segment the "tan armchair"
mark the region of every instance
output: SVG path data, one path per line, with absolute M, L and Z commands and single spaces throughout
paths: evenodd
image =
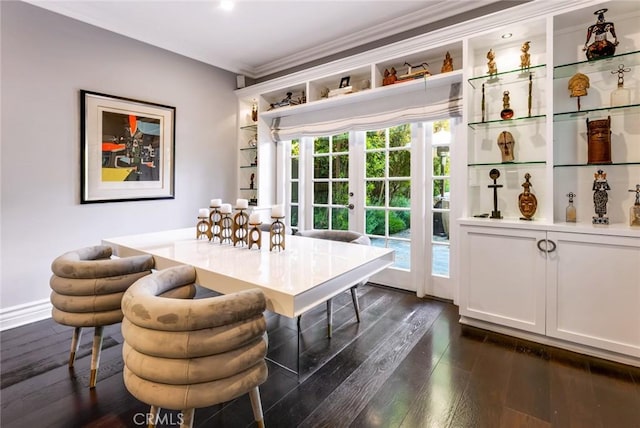
M 372 245 L 369 237 L 358 232 L 345 230 L 317 230 L 312 230 L 297 231 L 298 236 L 320 239 L 339 241 L 364 245 Z M 365 280 L 360 283 L 353 286 L 350 289 L 353 304 L 356 315 L 357 322 L 360 323 L 360 315 L 359 304 L 357 296 L 357 288 L 360 284 L 364 284 L 368 281 Z M 333 311 L 332 298 L 327 301 L 327 311 L 328 337 L 332 338 L 332 315 Z M 300 317 L 297 322 L 300 323 Z
M 121 322 L 123 315 L 121 309 L 121 300 L 126 289 L 138 279 L 151 273 L 154 263 L 152 256 L 147 255 L 121 258 L 111 258 L 112 250 L 110 246 L 93 246 L 65 253 L 54 260 L 51 266 L 53 274 L 50 280 L 52 311 L 52 318 L 60 324 L 75 327 L 72 338 L 68 367 L 73 368 L 78 349 L 83 327 L 94 327 L 94 333 L 91 364 L 90 388 L 95 388 L 103 338 L 103 327 Z
M 255 289 L 219 296 L 194 300 L 196 273 L 192 266 L 179 266 L 156 272 L 138 281 L 128 289 L 122 300 L 123 319 L 122 332 L 124 337 L 123 354 L 125 365 L 123 373 L 125 385 L 131 394 L 139 400 L 150 405 L 152 420 L 156 419 L 161 408 L 182 410 L 182 427 L 191 427 L 195 409 L 229 401 L 249 392 L 255 419 L 260 427 L 264 425 L 258 387 L 268 378 L 265 360 L 267 349 L 266 323 L 263 313 L 266 308 L 266 300 L 261 290 Z

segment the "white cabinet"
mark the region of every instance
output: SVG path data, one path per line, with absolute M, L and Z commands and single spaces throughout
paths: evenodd
M 461 227 L 461 262 L 460 313 L 464 316 L 535 333 L 545 334 L 545 272 L 546 254 L 538 249 L 537 242 L 545 240 L 545 231 L 514 229 L 505 230 L 501 227 L 471 227 Z
M 546 335 L 553 337 L 640 358 L 640 238 L 634 237 L 591 235 L 557 232 L 549 232 L 546 237 L 557 245 L 557 250 L 549 254 L 547 265 L 547 318 Z

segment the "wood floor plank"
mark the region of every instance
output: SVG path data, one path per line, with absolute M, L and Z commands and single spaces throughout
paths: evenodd
M 511 370 L 506 396 L 506 406 L 521 413 L 529 415 L 546 422 L 550 422 L 551 415 L 550 388 L 550 365 L 548 364 L 549 356 L 543 348 L 529 348 L 521 345 L 517 345 L 512 361 Z

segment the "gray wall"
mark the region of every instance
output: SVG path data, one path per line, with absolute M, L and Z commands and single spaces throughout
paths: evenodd
M 1 208 L 0 229 L 0 315 L 13 311 L 16 305 L 27 305 L 48 300 L 51 260 L 65 251 L 99 243 L 101 238 L 195 225 L 198 208 L 207 206 L 211 198 L 235 199 L 235 133 L 236 119 L 235 75 L 230 73 L 50 12 L 22 2 L 1 1 L 1 124 L 0 161 Z M 175 200 L 167 200 L 90 204 L 80 205 L 80 132 L 79 89 L 127 97 L 176 107 Z

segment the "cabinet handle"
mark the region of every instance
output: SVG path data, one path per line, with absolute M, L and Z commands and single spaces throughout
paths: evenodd
M 556 246 L 555 242 L 550 240 L 544 239 L 545 240 L 541 240 L 537 241 L 537 246 L 539 250 L 546 253 L 550 253 L 555 251 L 557 246 Z M 545 248 L 542 247 L 542 243 L 545 243 Z M 550 249 L 547 247 L 551 247 Z

